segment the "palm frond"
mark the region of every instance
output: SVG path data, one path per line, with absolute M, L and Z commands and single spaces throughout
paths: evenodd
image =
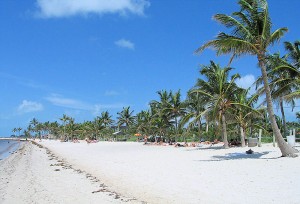
M 288 33 L 288 28 L 284 27 L 282 28 L 280 28 L 274 31 L 270 36 L 270 38 L 268 44 L 272 45 L 279 41 L 283 36 L 287 31 Z

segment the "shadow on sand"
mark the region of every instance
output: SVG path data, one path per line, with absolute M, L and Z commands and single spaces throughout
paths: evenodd
M 202 147 L 197 147 L 189 149 L 186 149 L 186 151 L 190 151 L 203 150 L 217 150 L 224 149 L 224 147 L 222 146 L 204 146 L 206 147 L 200 146 Z
M 233 160 L 240 160 L 249 159 L 253 160 L 254 159 L 265 160 L 278 159 L 282 157 L 265 157 L 263 158 L 261 157 L 268 154 L 272 151 L 266 151 L 264 152 L 256 152 L 252 154 L 240 153 L 241 152 L 235 153 L 228 153 L 224 155 L 220 155 L 212 156 L 211 159 L 203 160 L 196 160 L 199 161 L 207 161 L 212 162 L 216 161 Z

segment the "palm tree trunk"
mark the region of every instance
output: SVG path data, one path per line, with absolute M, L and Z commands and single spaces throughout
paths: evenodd
M 282 157 L 294 157 L 297 155 L 293 154 L 298 152 L 298 151 L 287 144 L 281 134 L 277 124 L 276 122 L 275 115 L 273 109 L 272 99 L 270 89 L 268 82 L 268 80 L 265 62 L 264 63 L 265 56 L 264 54 L 260 54 L 258 57 L 259 64 L 261 69 L 263 79 L 265 92 L 266 96 L 267 105 L 267 109 L 273 132 L 273 134 L 274 134 L 281 152 L 282 153 Z
M 178 121 L 176 116 L 175 118 L 175 142 L 177 142 L 178 132 Z
M 284 110 L 283 105 L 283 99 L 284 98 L 280 97 L 280 107 L 282 116 L 282 120 L 283 132 L 283 137 L 286 133 L 286 122 Z
M 240 125 L 241 139 L 241 143 L 242 147 L 245 147 L 246 146 L 245 141 L 245 132 L 243 127 L 241 126 Z
M 199 136 L 199 140 L 200 142 L 202 137 L 201 124 L 201 119 L 199 119 L 198 122 L 198 130 Z
M 227 149 L 229 148 L 227 136 L 227 133 L 226 122 L 224 113 L 222 113 L 222 132 L 223 136 L 224 148 Z
M 206 133 L 208 133 L 209 127 L 209 122 L 208 117 L 207 115 L 205 119 L 206 121 Z

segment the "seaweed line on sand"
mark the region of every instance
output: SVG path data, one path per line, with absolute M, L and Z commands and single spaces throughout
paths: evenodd
M 108 193 L 108 195 L 113 197 L 115 199 L 120 199 L 120 201 L 124 202 L 137 201 L 137 199 L 135 198 L 127 198 L 116 192 L 111 190 L 103 183 L 101 183 L 99 179 L 91 174 L 83 170 L 79 169 L 75 169 L 72 165 L 68 164 L 65 160 L 61 159 L 52 152 L 51 151 L 50 149 L 34 141 L 31 141 L 32 143 L 40 148 L 42 148 L 46 150 L 46 154 L 48 155 L 50 161 L 51 160 L 56 160 L 57 162 L 56 164 L 52 164 L 49 166 L 60 166 L 64 169 L 70 169 L 80 174 L 84 174 L 88 180 L 89 179 L 92 182 L 96 183 L 100 183 L 99 185 L 99 189 L 91 192 L 92 194 L 100 192 L 104 192 Z M 145 204 L 148 202 L 142 201 L 139 202 Z M 61 170 L 56 168 L 54 171 L 59 171 Z

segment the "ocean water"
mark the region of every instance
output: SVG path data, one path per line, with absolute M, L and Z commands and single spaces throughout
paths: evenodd
M 19 141 L 11 140 L 0 140 L 0 160 L 1 160 L 8 157 L 9 156 L 20 147 L 20 143 Z

